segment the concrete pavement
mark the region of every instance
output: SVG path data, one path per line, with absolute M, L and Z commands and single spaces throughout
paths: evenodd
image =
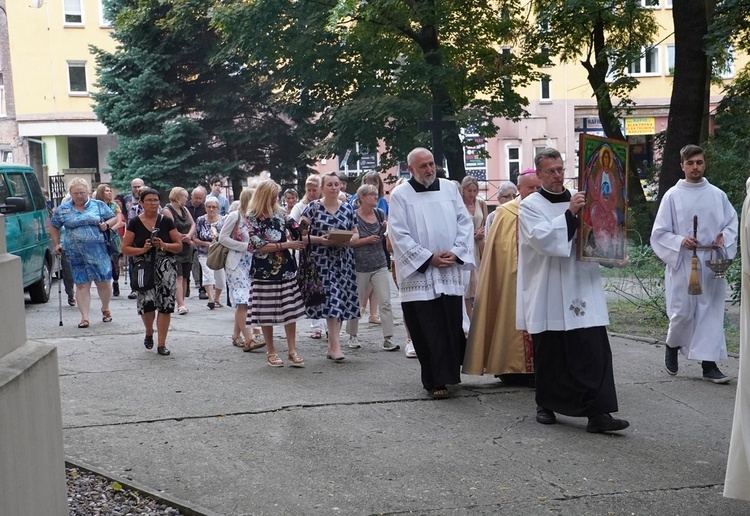
M 210 311 L 194 295 L 187 303 L 189 315 L 173 317 L 168 343 L 174 354 L 164 358 L 142 347 L 143 329 L 133 301 L 123 297 L 112 300 L 113 323 L 102 324 L 94 294 L 90 329 L 77 329 L 78 309 L 63 306 L 64 327 L 58 327 L 56 283 L 48 305 L 26 305 L 28 338 L 58 345 L 64 436 L 67 457 L 222 515 L 383 514 L 663 515 L 750 515 L 750 504 L 721 497 L 737 382 L 719 386 L 700 380 L 700 364 L 681 360 L 679 376 L 670 377 L 663 371 L 663 346 L 616 336 L 611 338 L 621 416 L 632 423 L 621 435 L 587 435 L 584 419 L 559 416 L 557 426 L 536 424 L 533 390 L 504 386 L 491 377 L 465 376 L 450 400 L 429 400 L 420 385 L 418 363 L 399 352 L 382 352 L 380 325 L 360 324 L 361 350 L 345 350 L 348 360 L 341 365 L 325 359 L 325 341 L 311 340 L 308 322 L 298 326 L 298 351 L 308 364 L 304 369 L 266 367 L 264 352 L 244 353 L 230 344 L 233 308 Z M 403 345 L 406 338 L 396 298 L 396 341 Z M 736 377 L 739 362 L 734 357 L 719 365 L 725 373 Z M 278 334 L 279 350 L 286 348 Z

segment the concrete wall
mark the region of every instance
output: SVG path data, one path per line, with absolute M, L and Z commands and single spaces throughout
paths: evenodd
M 0 298 L 0 327 L 2 331 L 0 342 L 0 513 L 10 515 L 65 515 L 69 513 L 67 505 L 58 368 L 56 347 L 26 340 L 24 297 L 21 280 L 21 263 L 19 258 L 7 253 L 4 216 L 0 215 L 0 282 L 3 286 L 3 294 Z

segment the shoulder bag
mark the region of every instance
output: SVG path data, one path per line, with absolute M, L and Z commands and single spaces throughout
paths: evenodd
M 321 280 L 317 272 L 314 258 L 311 255 L 311 239 L 308 231 L 308 243 L 305 249 L 300 251 L 300 261 L 297 276 L 300 290 L 306 307 L 318 306 L 324 302 L 326 298 L 325 290 Z
M 132 290 L 139 292 L 144 292 L 155 288 L 155 263 L 156 251 L 153 247 L 148 253 L 149 257 L 147 258 L 143 255 L 134 257 L 133 264 L 130 270 L 130 280 Z M 156 222 L 155 227 L 160 227 L 162 216 L 159 215 Z
M 108 229 L 103 232 L 104 236 L 107 253 L 110 257 L 111 261 L 116 262 L 119 260 L 120 250 L 117 244 L 117 239 L 114 235 L 112 230 L 108 228 Z M 101 204 L 96 204 L 99 211 L 101 222 L 105 222 L 106 218 L 102 215 Z
M 209 247 L 208 251 L 206 265 L 213 270 L 220 270 L 225 268 L 228 254 L 230 249 L 219 242 L 218 238 L 214 238 Z M 236 223 L 232 233 L 236 231 L 240 221 L 241 214 L 238 213 L 237 223 Z

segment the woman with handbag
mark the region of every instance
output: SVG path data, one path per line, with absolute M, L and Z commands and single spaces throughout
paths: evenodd
M 290 251 L 303 249 L 305 244 L 301 241 L 287 240 L 286 219 L 285 214 L 279 203 L 280 186 L 272 180 L 259 182 L 250 204 L 249 225 L 249 248 L 253 253 L 251 272 L 252 284 L 251 306 L 249 318 L 251 323 L 261 326 L 267 349 L 267 364 L 272 367 L 280 367 L 285 364 L 276 352 L 273 341 L 273 328 L 277 325 L 284 325 L 288 349 L 287 356 L 290 367 L 304 367 L 304 360 L 296 353 L 296 322 L 305 317 L 305 309 L 297 278 L 297 265 Z
M 247 216 L 253 194 L 253 190 L 245 188 L 241 193 L 238 208 L 227 215 L 219 235 L 218 242 L 229 249 L 226 259 L 225 269 L 227 287 L 231 303 L 235 308 L 235 314 L 232 341 L 233 345 L 242 347 L 244 351 L 249 352 L 265 346 L 259 330 L 252 335 L 247 327 L 247 317 L 251 291 L 250 271 L 252 263 L 252 254 L 249 250 L 249 237 Z
M 219 215 L 219 200 L 215 197 L 208 197 L 205 202 L 206 214 L 198 217 L 193 242 L 196 247 L 199 261 L 202 272 L 202 284 L 208 296 L 208 308 L 212 310 L 223 306 L 220 301 L 222 292 L 225 288 L 225 278 L 224 269 L 213 270 L 207 265 L 208 249 L 213 241 L 217 240 L 225 218 Z
M 166 205 L 163 211 L 163 215 L 173 220 L 176 228 L 181 236 L 182 249 L 175 256 L 175 262 L 177 273 L 177 288 L 176 292 L 177 310 L 179 315 L 186 315 L 188 311 L 184 304 L 184 300 L 187 295 L 189 287 L 189 280 L 192 267 L 192 241 L 195 231 L 195 223 L 190 213 L 185 207 L 188 197 L 187 191 L 181 187 L 174 187 L 170 192 L 169 197 L 170 203 Z
M 147 261 L 150 265 L 153 282 L 149 285 L 142 285 L 146 290 L 137 290 L 137 310 L 145 326 L 144 347 L 150 350 L 154 345 L 153 332 L 155 319 L 158 335 L 157 354 L 165 356 L 170 355 L 170 351 L 165 345 L 172 314 L 175 308 L 176 286 L 177 278 L 174 255 L 182 250 L 182 235 L 176 228 L 172 219 L 159 214 L 159 193 L 151 188 L 145 188 L 140 194 L 140 202 L 143 212 L 129 221 L 123 240 L 123 254 L 134 257 L 131 273 L 131 284 L 135 289 L 139 282 L 132 272 L 143 266 L 148 268 Z
M 91 300 L 90 290 L 92 280 L 96 283 L 98 293 L 102 304 L 101 309 L 103 323 L 112 321 L 110 308 L 112 268 L 103 233 L 117 222 L 114 212 L 105 204 L 89 197 L 90 188 L 85 179 L 77 177 L 72 180 L 69 187 L 70 200 L 62 203 L 53 213 L 49 230 L 56 255 L 64 252 L 71 266 L 77 304 L 81 317 L 79 328 L 89 328 L 89 311 Z M 64 237 L 61 243 L 61 229 L 65 228 Z
M 113 193 L 110 185 L 102 183 L 97 187 L 96 194 L 96 198 L 104 203 L 115 213 L 116 219 L 116 223 L 106 230 L 110 232 L 109 238 L 114 241 L 114 245 L 119 251 L 121 250 L 121 246 L 120 229 L 125 227 L 125 221 L 120 206 L 113 200 Z M 117 298 L 120 295 L 119 286 L 119 262 L 120 252 L 115 253 L 117 254 L 110 253 L 112 268 L 112 295 Z
M 348 203 L 339 200 L 340 182 L 335 172 L 322 176 L 323 199 L 310 202 L 302 214 L 302 222 L 309 226 L 312 254 L 317 271 L 325 288 L 325 301 L 319 305 L 307 307 L 308 317 L 315 319 L 326 318 L 328 332 L 328 341 L 327 358 L 339 362 L 346 358 L 341 351 L 339 336 L 342 322 L 360 317 L 360 307 L 357 292 L 354 255 L 351 246 L 358 240 L 354 210 Z M 329 233 L 334 230 L 352 231 L 353 235 L 349 241 L 340 241 L 329 238 Z

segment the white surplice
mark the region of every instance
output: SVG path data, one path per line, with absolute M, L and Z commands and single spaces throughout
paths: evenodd
M 402 302 L 433 300 L 442 295 L 462 296 L 464 292 L 461 270 L 471 270 L 474 266 L 474 253 L 473 224 L 455 184 L 445 179 L 434 179 L 440 182 L 438 191 L 417 192 L 409 182 L 403 183 L 392 190 L 390 197 L 388 233 L 392 245 L 398 283 Z M 436 252 L 451 251 L 464 263 L 445 268 L 428 267 L 424 274 L 417 270 Z
M 521 202 L 519 213 L 519 250 L 516 315 L 516 327 L 533 335 L 548 331 L 562 331 L 608 325 L 609 319 L 598 264 L 590 262 L 581 262 L 576 260 L 576 236 L 569 241 L 565 212 L 569 207 L 569 202 L 551 202 L 538 192 L 530 195 Z
M 750 500 L 750 390 L 750 376 L 750 332 L 750 303 L 746 300 L 750 300 L 750 178 L 746 184 L 747 196 L 744 202 L 742 212 L 742 238 L 741 255 L 742 261 L 741 292 L 743 302 L 741 306 L 740 337 L 740 363 L 736 394 L 734 414 L 728 458 L 724 490 L 724 496 L 739 499 Z
M 692 360 L 719 361 L 727 358 L 726 345 L 723 327 L 724 315 L 724 306 L 727 284 L 725 279 L 713 279 L 714 273 L 705 265 L 705 261 L 711 258 L 712 250 L 697 250 L 698 257 L 702 295 L 688 295 L 688 287 L 692 266 L 693 251 L 681 247 L 683 239 L 693 235 L 693 216 L 698 215 L 698 227 L 697 236 L 700 246 L 710 246 L 719 233 L 723 233 L 725 247 L 728 258 L 732 258 L 736 255 L 737 233 L 737 214 L 724 192 L 712 185 L 705 179 L 700 183 L 689 183 L 682 179 L 664 195 L 653 226 L 651 237 L 651 245 L 655 253 L 665 264 L 665 293 L 669 326 L 666 341 L 671 347 L 680 347 L 683 354 Z

